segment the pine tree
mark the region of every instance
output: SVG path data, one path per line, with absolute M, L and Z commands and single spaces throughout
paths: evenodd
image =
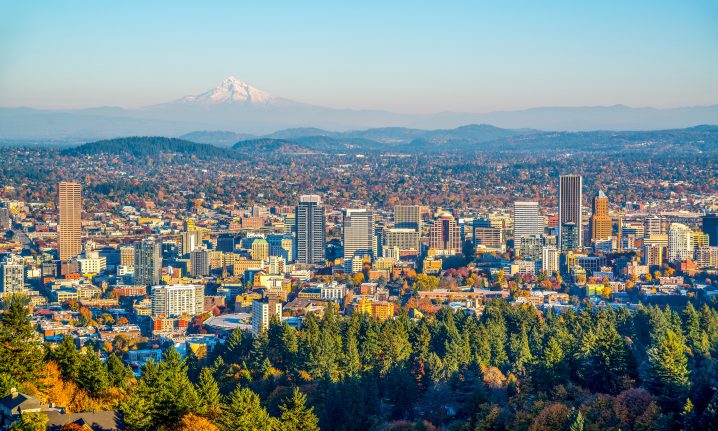
M 14 294 L 3 299 L 4 310 L 0 324 L 0 374 L 7 374 L 16 382 L 21 384 L 34 381 L 42 367 L 43 352 L 35 340 L 35 332 L 30 322 L 30 317 L 27 309 L 28 299 L 22 295 Z
M 582 411 L 578 411 L 574 420 L 570 426 L 570 431 L 583 431 L 584 429 L 584 418 L 581 412 Z
M 198 410 L 199 401 L 194 387 L 187 376 L 187 370 L 185 362 L 174 348 L 170 347 L 163 355 L 163 359 L 158 365 L 158 371 L 159 383 L 156 388 L 155 402 L 156 418 L 158 425 L 173 426 L 186 414 Z
M 110 387 L 108 375 L 106 369 L 95 352 L 91 351 L 81 357 L 76 380 L 79 387 L 85 389 L 91 396 L 96 397 Z
M 222 406 L 222 413 L 218 420 L 220 429 L 224 431 L 272 431 L 275 426 L 275 421 L 270 417 L 265 408 L 261 406 L 259 396 L 247 388 L 242 388 L 238 387 L 228 396 L 225 402 Z
M 344 347 L 343 364 L 343 368 L 347 376 L 352 377 L 358 376 L 362 368 L 361 359 L 360 360 L 357 338 L 358 325 L 351 323 L 347 326 Z
M 532 360 L 532 355 L 530 350 L 526 325 L 522 325 L 521 330 L 519 334 L 512 334 L 510 339 L 509 348 L 513 370 L 520 376 L 524 375 L 526 371 L 526 368 Z
M 224 345 L 224 355 L 222 355 L 226 364 L 239 363 L 245 358 L 246 344 L 243 332 L 241 329 L 234 329 Z
M 318 418 L 313 414 L 314 407 L 306 407 L 306 396 L 298 388 L 294 388 L 292 396 L 287 398 L 280 407 L 281 414 L 280 419 L 281 431 L 319 431 L 318 422 Z
M 631 354 L 626 342 L 617 332 L 614 325 L 610 323 L 604 323 L 595 331 L 591 331 L 585 336 L 577 357 L 579 365 L 579 373 L 586 385 L 594 391 L 616 394 L 624 389 L 629 377 L 627 373 L 631 360 Z
M 152 401 L 138 394 L 139 386 L 133 395 L 125 402 L 120 406 L 123 413 L 123 421 L 127 429 L 131 431 L 141 431 L 155 429 L 157 429 L 152 427 L 154 419 L 152 408 Z
M 221 397 L 218 385 L 212 373 L 212 370 L 208 368 L 204 368 L 200 371 L 199 380 L 196 389 L 200 402 L 200 412 L 214 418 L 219 412 Z
M 74 339 L 71 335 L 66 335 L 60 344 L 52 350 L 50 352 L 50 358 L 56 362 L 60 369 L 63 379 L 73 381 L 76 379 L 80 360 L 80 358 L 75 345 Z
M 648 360 L 648 384 L 652 391 L 663 398 L 664 404 L 670 405 L 684 401 L 690 384 L 685 345 L 676 333 L 668 329 L 654 344 L 647 352 Z
M 411 346 L 408 339 L 408 335 L 404 327 L 400 322 L 393 320 L 388 320 L 383 325 L 379 341 L 380 349 L 378 360 L 379 373 L 386 374 L 390 368 L 396 365 L 400 365 L 409 358 L 411 351 Z
M 128 381 L 134 376 L 130 368 L 124 364 L 122 362 L 116 355 L 110 353 L 105 365 L 111 386 L 120 387 L 118 388 L 126 389 L 128 385 Z

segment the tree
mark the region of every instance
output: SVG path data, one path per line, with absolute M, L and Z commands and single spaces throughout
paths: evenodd
M 189 413 L 183 416 L 179 424 L 177 431 L 219 431 L 218 427 L 208 419 L 198 415 L 191 413 Z
M 15 294 L 4 298 L 4 311 L 0 323 L 0 374 L 5 374 L 18 383 L 32 382 L 36 379 L 42 367 L 43 352 L 35 341 L 35 331 L 31 324 L 27 307 L 28 299 L 22 295 Z
M 12 424 L 9 431 L 45 431 L 47 426 L 48 418 L 45 414 L 39 413 L 29 412 L 21 415 L 19 420 Z
M 584 418 L 581 412 L 582 411 L 578 411 L 576 415 L 574 420 L 569 429 L 571 431 L 584 431 Z
M 80 359 L 72 336 L 66 335 L 58 346 L 51 350 L 49 356 L 59 365 L 62 375 L 62 379 L 75 381 L 77 376 L 77 372 L 79 365 Z
M 110 354 L 106 362 L 107 373 L 111 385 L 119 388 L 126 389 L 128 385 L 128 381 L 134 376 L 130 368 L 123 364 L 121 360 L 115 354 Z
M 91 396 L 96 397 L 101 393 L 110 387 L 107 371 L 97 355 L 93 351 L 82 356 L 78 370 L 78 374 L 76 380 L 79 387 L 86 390 Z
M 631 355 L 626 342 L 618 333 L 614 325 L 606 324 L 593 331 L 589 331 L 583 338 L 577 357 L 580 366 L 579 373 L 587 387 L 595 391 L 615 394 L 624 389 L 629 378 L 627 372 L 631 363 Z
M 570 412 L 567 406 L 561 403 L 555 403 L 547 406 L 535 417 L 529 428 L 530 431 L 551 431 L 565 429 L 569 424 L 570 416 Z
M 150 426 L 154 425 L 153 418 L 152 405 L 153 401 L 144 396 L 137 396 L 137 391 L 129 400 L 122 404 L 121 409 L 123 413 L 123 420 L 128 430 L 135 431 L 139 431 L 151 429 L 155 429 Z M 142 381 L 141 379 L 140 384 L 141 386 Z
M 306 408 L 306 396 L 298 388 L 294 388 L 291 397 L 288 397 L 280 407 L 281 414 L 280 418 L 280 426 L 283 431 L 319 431 L 318 422 L 318 418 L 313 414 L 314 407 Z
M 218 421 L 220 429 L 224 431 L 272 431 L 274 427 L 274 422 L 260 402 L 259 396 L 248 388 L 243 388 L 237 387 L 227 398 L 225 402 L 222 406 L 222 413 Z
M 191 412 L 199 411 L 199 400 L 194 387 L 188 378 L 186 364 L 174 348 L 170 347 L 163 355 L 163 359 L 156 365 L 151 360 L 142 368 L 142 375 L 129 400 L 122 404 L 126 425 L 133 430 L 155 430 L 165 428 L 175 428 L 183 416 Z
M 415 281 L 414 286 L 415 290 L 420 291 L 431 291 L 437 289 L 439 286 L 439 279 L 433 276 L 422 274 L 418 274 Z
M 225 361 L 227 364 L 240 363 L 245 356 L 245 352 L 247 351 L 247 346 L 242 329 L 233 330 L 224 347 L 225 352 L 223 356 Z
M 160 379 L 159 384 L 156 388 L 155 401 L 155 408 L 158 413 L 156 419 L 159 424 L 171 425 L 177 423 L 181 417 L 190 412 L 196 411 L 199 403 L 197 395 L 194 387 L 187 376 L 187 370 L 185 361 L 181 359 L 179 353 L 172 347 L 163 354 L 163 359 L 159 364 L 159 375 Z
M 221 400 L 221 397 L 218 385 L 212 373 L 212 370 L 208 368 L 203 368 L 200 373 L 199 377 L 199 381 L 196 387 L 200 402 L 200 412 L 211 417 L 215 417 L 219 412 Z
M 676 333 L 668 329 L 664 334 L 660 336 L 651 348 L 647 350 L 648 362 L 648 375 L 647 382 L 651 390 L 662 398 L 663 403 L 670 406 L 676 403 L 683 404 L 690 384 L 689 377 L 690 372 L 687 367 L 686 346 Z

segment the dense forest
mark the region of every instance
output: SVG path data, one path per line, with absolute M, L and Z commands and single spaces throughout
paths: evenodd
M 93 142 L 61 150 L 60 154 L 64 156 L 79 156 L 105 154 L 111 154 L 120 155 L 127 154 L 137 157 L 155 157 L 163 153 L 179 153 L 203 159 L 215 157 L 234 158 L 241 157 L 238 153 L 209 144 L 201 144 L 176 138 L 156 137 L 127 137 Z
M 173 348 L 167 348 L 160 363 L 148 363 L 137 380 L 114 354 L 103 363 L 90 345 L 80 352 L 69 337 L 58 346 L 44 346 L 36 342 L 21 298 L 7 300 L 0 328 L 0 388 L 5 396 L 12 385 L 71 409 L 121 408 L 128 428 L 136 430 L 202 429 L 239 430 L 424 430 L 442 427 L 451 430 L 592 430 L 715 429 L 718 425 L 715 355 L 718 351 L 718 313 L 711 305 L 689 306 L 680 311 L 641 306 L 634 313 L 626 309 L 596 308 L 541 313 L 530 305 L 514 306 L 502 301 L 487 304 L 479 318 L 447 309 L 417 320 L 403 314 L 382 323 L 362 315 L 341 317 L 329 306 L 323 316 L 308 315 L 300 331 L 273 321 L 268 332 L 253 338 L 235 330 L 221 347 L 182 358 Z

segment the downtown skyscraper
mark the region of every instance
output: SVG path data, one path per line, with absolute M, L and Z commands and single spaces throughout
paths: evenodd
M 82 252 L 81 235 L 81 214 L 82 210 L 81 199 L 81 184 L 73 182 L 59 182 L 58 189 L 59 225 L 58 229 L 59 239 L 59 256 L 60 260 L 66 260 L 71 259 L 78 255 Z
M 319 195 L 301 195 L 299 203 L 295 210 L 296 212 L 296 262 L 302 264 L 323 264 L 325 260 L 325 210 Z
M 538 202 L 532 201 L 515 201 L 513 209 L 513 220 L 514 238 L 520 239 L 524 237 L 543 235 L 544 227 L 543 221 L 540 215 Z
M 593 213 L 591 217 L 591 238 L 594 243 L 598 241 L 609 239 L 612 235 L 612 220 L 608 213 L 608 198 L 602 190 L 599 190 L 593 201 Z
M 344 257 L 344 263 L 346 270 L 353 272 L 357 272 L 353 262 L 356 258 L 360 259 L 368 255 L 374 259 L 376 245 L 374 233 L 374 217 L 372 212 L 364 209 L 345 209 L 344 214 L 343 239 Z M 362 265 L 358 265 L 360 271 Z
M 156 285 L 160 284 L 162 269 L 162 244 L 161 240 L 150 237 L 142 240 L 141 242 L 135 244 L 135 256 L 134 261 L 135 269 L 134 276 L 136 285 Z
M 418 205 L 396 205 L 394 208 L 394 227 L 400 229 L 412 229 L 417 232 L 421 232 L 422 219 L 421 218 L 421 207 Z
M 583 243 L 582 226 L 582 177 L 579 175 L 572 174 L 570 175 L 561 175 L 559 186 L 559 205 L 558 209 L 559 213 L 559 238 L 561 251 L 568 251 L 568 250 L 581 247 Z

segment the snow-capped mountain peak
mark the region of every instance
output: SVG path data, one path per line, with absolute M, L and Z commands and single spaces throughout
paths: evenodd
M 187 96 L 181 99 L 181 102 L 188 103 L 209 105 L 226 104 L 272 105 L 284 102 L 284 100 L 275 96 L 270 93 L 260 90 L 232 76 L 230 76 L 219 85 L 203 94 Z

